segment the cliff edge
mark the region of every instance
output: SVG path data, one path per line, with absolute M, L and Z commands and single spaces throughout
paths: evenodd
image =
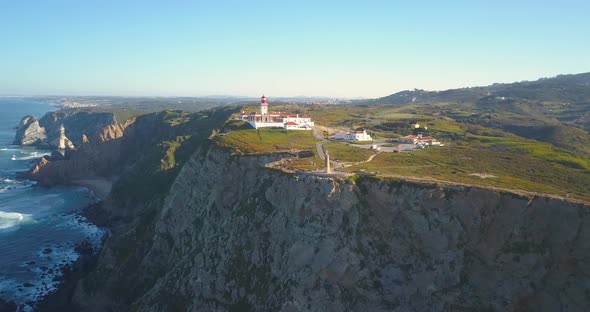
M 95 311 L 106 309 L 143 311 L 387 311 L 495 310 L 500 311 L 583 311 L 590 307 L 588 267 L 590 252 L 590 207 L 555 199 L 525 196 L 477 188 L 370 178 L 336 179 L 310 175 L 290 174 L 262 167 L 274 156 L 235 156 L 214 146 L 202 145 L 188 160 L 159 204 L 137 206 L 128 226 L 109 238 L 94 271 L 78 285 L 74 299 L 84 310 Z M 121 216 L 115 204 L 109 214 Z
M 61 159 L 44 159 L 31 177 L 52 184 L 98 175 L 114 180 L 111 192 L 102 205 L 91 212 L 111 229 L 96 262 L 69 289 L 68 304 L 82 311 L 454 311 L 460 310 L 523 311 L 587 311 L 590 304 L 590 207 L 560 199 L 466 186 L 354 176 L 346 179 L 306 173 L 290 173 L 268 168 L 266 164 L 283 158 L 285 154 L 237 155 L 208 138 L 217 133 L 233 111 L 222 109 L 192 114 L 170 111 L 140 116 L 116 139 L 98 143 L 90 141 Z

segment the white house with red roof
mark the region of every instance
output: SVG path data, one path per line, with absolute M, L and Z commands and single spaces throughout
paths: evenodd
M 261 99 L 260 110 L 259 112 L 252 112 L 248 114 L 244 113 L 241 114 L 238 119 L 248 122 L 252 127 L 257 128 L 271 127 L 278 128 L 283 128 L 289 130 L 312 130 L 314 123 L 308 115 L 290 114 L 278 112 L 268 112 L 268 105 L 266 97 L 263 95 Z

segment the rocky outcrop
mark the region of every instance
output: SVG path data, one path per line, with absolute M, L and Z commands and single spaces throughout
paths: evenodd
M 125 127 L 133 121 L 122 124 L 118 123 L 113 113 L 107 112 L 96 112 L 80 110 L 61 110 L 53 112 L 47 112 L 39 121 L 31 116 L 25 116 L 20 123 L 15 137 L 14 144 L 21 145 L 35 145 L 42 148 L 51 149 L 73 149 L 85 143 L 91 141 L 96 143 L 116 139 L 122 136 Z
M 105 178 L 111 181 L 122 178 L 120 184 L 129 181 L 140 181 L 145 184 L 137 189 L 153 189 L 154 193 L 166 191 L 170 184 L 162 185 L 158 178 L 162 175 L 169 179 L 176 174 L 181 167 L 180 164 L 190 156 L 195 147 L 195 142 L 208 138 L 214 128 L 223 124 L 234 110 L 224 108 L 191 114 L 175 111 L 167 111 L 142 115 L 123 124 L 118 124 L 105 127 L 93 137 L 82 133 L 73 133 L 71 137 L 81 137 L 81 142 L 75 150 L 64 149 L 64 157 L 45 157 L 27 172 L 20 173 L 17 177 L 38 181 L 40 186 L 51 186 L 69 184 L 73 181 L 91 178 Z M 130 200 L 130 193 L 125 193 L 121 200 Z M 184 122 L 178 124 L 178 116 L 183 116 Z M 89 117 L 83 114 L 82 119 Z
M 96 263 L 82 280 L 69 286 L 74 306 L 86 311 L 494 311 L 587 311 L 590 303 L 590 207 L 557 199 L 527 196 L 472 187 L 423 183 L 365 177 L 345 179 L 282 172 L 263 166 L 285 155 L 236 156 L 207 140 L 213 128 L 227 119 L 231 111 L 190 116 L 177 112 L 164 112 L 140 116 L 121 133 L 114 129 L 102 131 L 110 140 L 103 141 L 96 136 L 80 134 L 81 143 L 76 151 L 67 151 L 64 157 L 44 157 L 29 175 L 44 185 L 58 184 L 95 175 L 115 180 L 111 194 L 96 213 L 110 228 L 111 236 L 107 239 Z
M 307 175 L 296 175 L 262 167 L 273 157 L 239 157 L 205 144 L 185 164 L 162 201 L 136 205 L 133 212 L 114 203 L 106 210 L 113 216 L 130 218 L 106 242 L 95 270 L 78 285 L 73 299 L 87 311 L 117 310 L 154 311 L 433 311 L 479 310 L 506 311 L 586 311 L 590 305 L 590 215 L 589 207 L 556 199 L 527 197 L 478 188 L 364 178 L 346 180 Z
M 65 129 L 63 125 L 61 125 L 59 129 L 59 132 L 57 137 L 53 140 L 49 142 L 49 146 L 55 147 L 60 150 L 64 150 L 67 149 L 71 150 L 75 149 L 75 147 L 71 140 L 65 135 Z
M 34 116 L 27 115 L 21 119 L 15 137 L 14 144 L 19 145 L 32 145 L 37 144 L 43 141 L 47 138 L 44 127 L 43 129 L 39 124 L 39 122 Z

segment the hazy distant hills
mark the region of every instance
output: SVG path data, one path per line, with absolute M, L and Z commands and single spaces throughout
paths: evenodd
M 403 91 L 384 97 L 358 103 L 361 104 L 406 107 L 413 111 L 449 118 L 457 122 L 476 124 L 504 130 L 526 138 L 547 142 L 574 152 L 578 152 L 590 155 L 590 72 L 580 74 L 564 75 L 536 80 L 511 83 L 498 83 L 488 86 L 454 89 L 442 91 L 427 91 L 423 90 Z
M 503 84 L 498 83 L 489 86 L 453 89 L 442 91 L 428 91 L 422 90 L 404 91 L 370 101 L 373 104 L 397 104 L 420 103 L 449 102 L 463 103 L 464 102 L 476 102 L 480 99 L 488 96 L 516 98 L 532 101 L 555 102 L 564 102 L 568 103 L 586 101 L 590 101 L 590 73 L 584 73 L 572 75 L 561 75 L 551 78 L 544 78 L 534 81 L 527 81 Z
M 423 90 L 403 91 L 384 97 L 367 101 L 366 104 L 375 105 L 395 105 L 420 104 L 425 105 L 439 103 L 459 104 L 463 110 L 480 113 L 491 113 L 505 115 L 511 115 L 511 124 L 517 123 L 522 125 L 552 122 L 566 123 L 590 131 L 590 73 L 568 75 L 561 75 L 551 78 L 544 78 L 534 81 L 527 81 L 502 84 L 498 83 L 488 86 L 454 89 L 442 91 L 427 91 Z

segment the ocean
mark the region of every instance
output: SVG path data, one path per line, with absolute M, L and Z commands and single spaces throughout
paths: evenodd
M 42 156 L 50 152 L 28 147 L 21 147 L 12 145 L 18 123 L 23 116 L 29 114 L 39 118 L 45 113 L 57 109 L 47 104 L 25 99 L 0 98 L 0 299 L 13 300 L 26 311 L 31 310 L 31 302 L 37 301 L 46 294 L 56 289 L 60 282 L 61 268 L 78 260 L 78 255 L 74 249 L 77 244 L 85 240 L 90 241 L 95 247 L 99 246 L 103 231 L 75 212 L 95 202 L 96 198 L 84 187 L 60 187 L 48 188 L 36 187 L 32 181 L 19 181 L 15 179 L 16 173 L 30 168 Z

